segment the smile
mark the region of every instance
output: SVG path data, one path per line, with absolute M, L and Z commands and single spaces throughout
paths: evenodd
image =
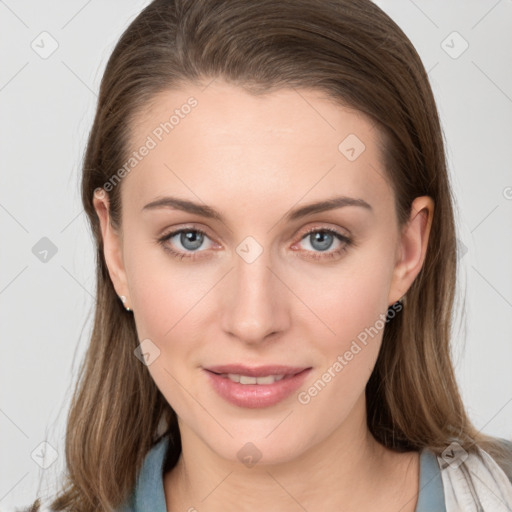
M 306 368 L 295 373 L 285 374 L 272 374 L 255 376 L 233 373 L 216 373 L 210 370 L 202 369 L 206 375 L 209 383 L 219 396 L 229 403 L 238 407 L 251 408 L 261 408 L 273 406 L 285 400 L 301 386 L 312 368 Z

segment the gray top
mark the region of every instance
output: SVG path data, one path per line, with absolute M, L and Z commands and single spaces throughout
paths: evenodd
M 148 452 L 138 477 L 135 488 L 128 502 L 118 509 L 118 512 L 167 512 L 163 483 L 163 468 L 168 445 L 169 437 L 164 437 Z M 439 466 L 435 454 L 427 449 L 423 449 L 420 454 L 420 475 L 418 500 L 415 512 L 446 512 L 443 485 Z

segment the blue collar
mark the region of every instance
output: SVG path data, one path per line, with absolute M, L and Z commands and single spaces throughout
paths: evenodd
M 149 451 L 145 459 L 136 483 L 135 489 L 127 503 L 118 509 L 118 512 L 142 512 L 150 510 L 154 512 L 167 512 L 163 482 L 163 469 L 169 441 L 168 437 L 164 437 Z M 423 449 L 420 455 L 420 475 L 418 500 L 415 512 L 446 512 L 443 485 L 439 466 L 435 454 L 427 449 Z

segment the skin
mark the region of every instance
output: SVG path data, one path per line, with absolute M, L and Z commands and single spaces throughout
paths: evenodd
M 379 352 L 383 329 L 307 404 L 300 404 L 295 393 L 275 406 L 258 409 L 241 408 L 224 401 L 210 386 L 201 367 L 238 362 L 253 366 L 274 363 L 314 368 L 300 390 L 307 390 L 350 347 L 353 340 L 408 291 L 424 262 L 434 207 L 431 197 L 416 197 L 408 224 L 400 231 L 395 212 L 393 191 L 385 177 L 377 130 L 366 116 L 335 103 L 317 91 L 285 89 L 257 98 L 241 88 L 216 80 L 204 89 L 196 86 L 160 93 L 132 126 L 133 148 L 138 148 L 158 125 L 193 94 L 199 103 L 122 181 L 122 231 L 116 232 L 109 223 L 108 195 L 93 200 L 101 223 L 106 262 L 117 293 L 127 297 L 126 305 L 132 308 L 140 341 L 149 338 L 161 354 L 147 367 L 155 383 L 178 415 L 183 449 L 177 465 L 163 477 L 168 511 L 195 509 L 203 511 L 249 510 L 285 511 L 366 510 L 413 512 L 418 498 L 419 453 L 398 454 L 380 445 L 367 430 L 364 391 Z M 173 258 L 155 239 L 179 228 L 203 229 L 207 234 L 195 260 Z M 209 205 L 223 214 L 224 222 L 169 208 L 141 212 L 146 204 L 167 194 Z M 349 205 L 289 222 L 283 218 L 290 209 L 340 195 L 364 199 L 373 210 Z M 324 252 L 312 236 L 305 235 L 307 228 L 332 228 L 355 241 L 347 246 L 335 237 Z M 352 162 L 337 149 L 348 134 L 355 134 L 365 145 L 365 150 Z M 247 236 L 253 237 L 264 251 L 250 264 L 235 251 Z M 261 459 L 251 468 L 241 462 L 236 453 L 250 441 L 261 451 Z M 194 254 L 190 244 L 183 246 L 178 235 L 165 243 L 181 253 Z M 345 245 L 346 250 L 333 259 L 324 256 Z

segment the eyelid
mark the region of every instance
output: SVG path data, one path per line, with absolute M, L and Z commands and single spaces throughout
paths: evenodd
M 330 233 L 335 233 L 347 239 L 351 238 L 351 234 L 349 230 L 338 227 L 331 226 L 327 223 L 320 223 L 313 226 L 308 227 L 301 231 L 300 240 L 305 236 L 312 232 L 323 231 L 332 232 Z

